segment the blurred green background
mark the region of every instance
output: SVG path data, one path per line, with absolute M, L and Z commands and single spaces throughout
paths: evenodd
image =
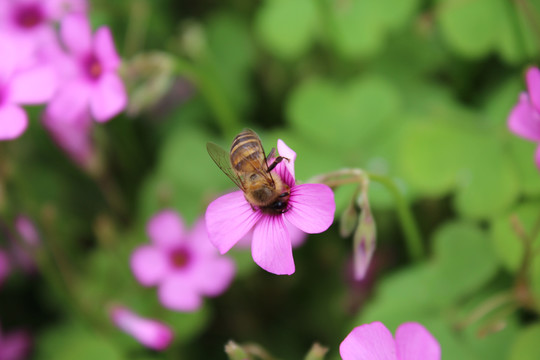
M 380 320 L 393 332 L 402 321 L 418 321 L 425 325 L 441 343 L 443 359 L 500 359 L 523 360 L 540 358 L 540 266 L 539 247 L 540 175 L 532 160 L 536 145 L 518 138 L 507 131 L 506 118 L 524 88 L 523 71 L 540 60 L 540 0 L 293 0 L 91 1 L 90 17 L 95 27 L 106 24 L 112 28 L 117 47 L 125 62 L 123 71 L 131 101 L 129 112 L 93 129 L 103 173 L 97 176 L 80 169 L 58 149 L 39 123 L 39 109 L 34 110 L 31 128 L 18 140 L 0 144 L 8 177 L 1 181 L 5 196 L 0 211 L 7 223 L 21 212 L 30 215 L 38 224 L 46 249 L 42 254 L 44 267 L 34 277 L 16 273 L 0 290 L 0 319 L 4 328 L 26 327 L 33 333 L 35 344 L 32 359 L 227 359 L 223 349 L 227 340 L 258 343 L 280 359 L 301 359 L 315 341 L 331 348 L 327 359 L 339 359 L 338 345 L 356 325 Z M 136 283 L 127 265 L 131 250 L 147 241 L 144 224 L 158 210 L 174 207 L 190 224 L 203 214 L 208 203 L 232 186 L 207 155 L 205 143 L 212 140 L 227 149 L 236 133 L 245 126 L 257 130 L 268 152 L 279 137 L 297 152 L 296 175 L 298 180 L 347 167 L 364 169 L 393 179 L 411 206 L 427 250 L 424 258 L 413 262 L 408 256 L 393 198 L 386 187 L 373 181 L 368 191 L 377 226 L 377 248 L 368 276 L 362 283 L 352 279 L 352 239 L 339 237 L 337 223 L 324 233 L 310 236 L 304 246 L 294 251 L 297 272 L 290 277 L 272 275 L 255 266 L 248 251 L 230 251 L 238 265 L 238 275 L 226 294 L 206 301 L 201 311 L 185 314 L 165 310 L 157 301 L 155 289 L 145 289 Z M 162 354 L 148 350 L 110 324 L 104 306 L 114 302 L 124 303 L 138 312 L 169 324 L 176 333 L 174 344 Z M 350 201 L 354 186 L 337 189 L 337 219 Z M 529 251 L 511 225 L 515 215 L 531 239 Z

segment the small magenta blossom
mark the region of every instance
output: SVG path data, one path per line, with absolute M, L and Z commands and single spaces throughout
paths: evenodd
M 34 258 L 35 256 L 34 252 L 40 248 L 42 243 L 40 234 L 36 227 L 35 223 L 26 215 L 21 214 L 16 217 L 14 225 L 16 232 L 18 241 L 13 242 L 11 249 L 12 256 L 15 264 L 24 271 L 29 274 L 35 273 L 37 266 Z
M 174 336 L 173 331 L 166 325 L 158 321 L 141 317 L 126 307 L 120 306 L 115 306 L 110 309 L 110 316 L 113 323 L 125 332 L 133 337 L 144 346 L 156 350 L 165 350 L 171 343 Z
M 8 334 L 2 332 L 0 327 L 0 360 L 21 360 L 26 359 L 30 351 L 31 345 L 31 339 L 27 332 L 23 330 L 14 331 Z
M 86 0 L 2 0 L 0 3 L 0 31 L 13 39 L 17 42 L 17 51 L 24 57 L 31 57 L 41 48 L 55 41 L 55 35 L 54 22 L 59 21 L 66 15 L 70 13 L 85 13 L 87 9 L 87 4 Z
M 0 140 L 9 140 L 17 138 L 24 132 L 28 125 L 28 117 L 21 105 L 34 104 L 40 104 L 46 102 L 53 96 L 56 86 L 56 77 L 55 73 L 51 67 L 37 63 L 30 64 L 21 58 L 22 54 L 18 50 L 18 45 L 13 39 L 0 33 Z
M 235 266 L 232 260 L 219 254 L 209 241 L 204 221 L 199 220 L 191 231 L 187 232 L 181 217 L 174 210 L 165 210 L 152 217 L 147 226 L 147 232 L 153 244 L 138 247 L 131 256 L 131 267 L 136 279 L 144 286 L 158 286 L 158 295 L 161 303 L 169 309 L 188 312 L 197 310 L 202 304 L 202 296 L 217 296 L 224 292 L 230 284 L 235 274 Z
M 508 126 L 510 130 L 517 135 L 526 139 L 540 144 L 540 71 L 537 67 L 532 67 L 527 70 L 526 75 L 527 92 L 520 93 L 518 104 L 512 109 L 508 119 Z M 540 145 L 536 150 L 535 159 L 536 165 L 540 170 Z
M 0 287 L 3 284 L 9 275 L 11 271 L 11 267 L 10 263 L 9 258 L 6 252 L 0 249 Z
M 121 60 L 116 51 L 111 33 L 108 27 L 100 27 L 93 36 L 87 16 L 77 14 L 66 16 L 61 24 L 60 33 L 62 42 L 69 52 L 68 56 L 60 51 L 48 51 L 49 60 L 54 62 L 61 75 L 61 80 L 59 88 L 54 97 L 48 104 L 45 116 L 51 119 L 75 122 L 89 115 L 99 122 L 106 122 L 121 112 L 127 106 L 127 95 L 121 79 L 117 72 Z
M 288 229 L 288 223 L 306 233 L 319 233 L 327 230 L 333 221 L 335 209 L 334 194 L 328 186 L 321 184 L 295 184 L 294 163 L 297 154 L 282 141 L 278 140 L 278 154 L 289 160 L 284 160 L 272 170 L 272 176 L 279 176 L 290 189 L 290 195 L 286 211 L 282 214 L 271 214 L 265 213 L 258 208 L 254 208 L 246 199 L 242 191 L 237 191 L 220 197 L 212 202 L 208 207 L 206 213 L 206 222 L 210 240 L 219 251 L 223 254 L 227 252 L 252 229 L 253 231 L 252 242 L 251 246 L 253 259 L 260 267 L 269 272 L 280 275 L 285 274 L 289 275 L 295 272 L 295 266 L 292 251 L 291 238 Z
M 356 327 L 343 341 L 340 346 L 340 354 L 343 360 L 440 360 L 441 356 L 440 346 L 435 338 L 420 324 L 412 322 L 400 325 L 397 330 L 394 338 L 389 330 L 381 322 L 375 322 Z
M 90 116 L 86 115 L 75 121 L 65 121 L 61 119 L 54 119 L 47 116 L 43 117 L 43 125 L 60 149 L 61 149 L 70 157 L 72 161 L 83 169 L 90 170 L 97 156 L 96 149 L 92 136 L 93 123 Z

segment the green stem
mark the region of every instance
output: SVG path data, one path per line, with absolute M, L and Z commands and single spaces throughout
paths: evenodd
M 207 74 L 198 67 L 181 58 L 176 58 L 175 72 L 179 75 L 184 76 L 196 85 L 212 110 L 221 129 L 223 134 L 228 137 L 233 137 L 241 127 L 239 118 L 230 104 L 224 93 Z
M 397 210 L 401 225 L 405 235 L 407 249 L 410 257 L 416 261 L 420 260 L 425 254 L 421 237 L 420 232 L 405 198 L 393 180 L 386 176 L 367 172 L 366 173 L 371 180 L 380 183 L 388 189 L 393 196 L 396 203 Z

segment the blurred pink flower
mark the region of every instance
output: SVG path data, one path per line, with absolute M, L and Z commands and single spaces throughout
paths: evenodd
M 278 151 L 280 155 L 288 159 L 281 162 L 273 171 L 273 176 L 279 176 L 290 188 L 290 197 L 288 201 L 287 210 L 282 214 L 268 214 L 259 209 L 253 209 L 251 204 L 246 200 L 243 191 L 237 191 L 220 197 L 212 202 L 208 207 L 206 213 L 207 228 L 210 240 L 219 250 L 223 254 L 229 250 L 253 228 L 252 247 L 252 255 L 255 262 L 266 271 L 276 274 L 292 274 L 295 270 L 291 240 L 286 222 L 288 222 L 305 233 L 319 233 L 328 229 L 334 220 L 335 205 L 333 192 L 328 186 L 321 184 L 295 184 L 294 171 L 294 162 L 297 154 L 282 141 L 278 140 Z
M 54 72 L 49 66 L 40 64 L 29 65 L 28 63 L 24 64 L 18 51 L 19 46 L 13 39 L 0 33 L 0 78 L 0 140 L 10 140 L 18 137 L 26 130 L 28 123 L 28 118 L 26 112 L 22 109 L 21 105 L 30 104 L 39 104 L 48 101 L 52 96 L 56 87 L 56 77 Z
M 137 280 L 144 286 L 158 286 L 158 295 L 161 302 L 165 307 L 179 311 L 196 311 L 202 304 L 202 296 L 216 296 L 225 291 L 230 284 L 234 276 L 235 268 L 233 261 L 226 257 L 220 256 L 208 240 L 204 222 L 199 220 L 192 231 L 187 233 L 181 218 L 174 210 L 165 210 L 154 216 L 147 225 L 147 232 L 153 244 L 138 247 L 131 256 L 131 268 Z
M 43 118 L 43 124 L 58 146 L 78 165 L 84 169 L 89 169 L 96 155 L 96 151 L 92 137 L 92 129 L 93 123 L 89 116 L 82 116 L 79 120 L 73 121 L 65 121 L 61 119 L 54 119 L 45 115 Z
M 508 128 L 515 134 L 528 140 L 540 143 L 540 71 L 537 67 L 532 67 L 527 70 L 526 76 L 526 80 L 528 92 L 523 92 L 520 94 L 518 104 L 512 109 L 508 119 Z M 540 170 L 540 145 L 536 150 L 535 159 L 536 165 Z
M 15 229 L 18 236 L 17 241 L 13 242 L 11 249 L 11 251 L 15 264 L 27 273 L 34 273 L 37 267 L 34 257 L 35 256 L 34 252 L 41 246 L 41 237 L 33 221 L 27 215 L 18 215 L 15 221 Z
M 6 35 L 12 38 L 17 42 L 19 54 L 23 54 L 24 58 L 32 55 L 36 49 L 44 42 L 48 42 L 54 39 L 54 29 L 51 23 L 52 18 L 50 1 L 44 0 L 2 0 L 0 3 L 0 31 Z
M 162 323 L 154 320 L 141 317 L 125 307 L 121 306 L 115 306 L 110 309 L 110 316 L 113 323 L 125 332 L 129 334 L 146 347 L 156 350 L 163 350 L 169 346 L 173 339 L 173 332 L 169 327 Z
M 41 245 L 41 239 L 38 231 L 35 226 L 33 222 L 28 216 L 24 215 L 18 215 L 15 220 L 15 227 L 22 241 L 28 246 L 34 247 Z
M 374 322 L 356 327 L 343 341 L 340 346 L 340 354 L 343 360 L 439 360 L 441 356 L 440 346 L 435 338 L 421 325 L 417 323 L 405 323 L 399 326 L 396 331 L 395 340 L 387 328 L 381 322 Z
M 31 345 L 31 341 L 30 337 L 27 332 L 22 330 L 14 332 L 7 334 L 2 333 L 0 328 L 0 360 L 21 360 L 26 358 L 30 350 Z
M 9 258 L 6 252 L 0 249 L 0 286 L 1 286 L 9 275 L 11 271 L 11 267 L 10 263 Z
M 117 72 L 121 60 L 116 51 L 111 33 L 108 27 L 100 27 L 92 37 L 90 25 L 87 18 L 82 15 L 70 15 L 65 17 L 61 24 L 60 32 L 62 41 L 69 53 L 69 57 L 58 51 L 50 51 L 48 57 L 55 63 L 62 73 L 61 86 L 47 107 L 45 116 L 51 121 L 60 120 L 66 122 L 75 122 L 85 118 L 90 115 L 99 122 L 104 122 L 119 114 L 127 105 L 127 96 L 124 86 Z

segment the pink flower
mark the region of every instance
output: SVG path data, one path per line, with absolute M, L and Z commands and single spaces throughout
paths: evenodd
M 54 32 L 53 21 L 61 20 L 63 16 L 69 13 L 82 13 L 86 12 L 87 6 L 86 0 L 2 0 L 0 3 L 0 31 L 12 38 L 18 43 L 18 52 L 26 56 L 33 56 L 36 50 L 54 41 L 55 36 Z
M 287 222 L 306 233 L 319 233 L 328 229 L 334 220 L 335 205 L 333 192 L 328 186 L 321 184 L 296 184 L 294 176 L 294 162 L 297 154 L 282 141 L 278 140 L 278 153 L 290 161 L 284 160 L 272 171 L 272 176 L 279 176 L 284 183 L 290 187 L 290 195 L 285 213 L 267 213 L 258 208 L 254 208 L 246 199 L 242 191 L 237 191 L 220 197 L 212 202 L 208 207 L 206 213 L 207 228 L 210 240 L 219 251 L 223 254 L 229 250 L 253 228 L 252 247 L 252 255 L 255 262 L 265 270 L 275 274 L 293 274 L 295 270 L 290 234 L 287 228 Z
M 20 241 L 15 241 L 12 243 L 11 250 L 12 256 L 15 264 L 27 273 L 34 273 L 36 270 L 35 253 L 41 246 L 41 237 L 33 221 L 25 215 L 18 215 L 15 221 L 15 229 L 18 236 L 17 239 Z
M 33 222 L 28 216 L 24 215 L 18 215 L 15 220 L 15 227 L 21 239 L 27 246 L 31 247 L 35 247 L 41 245 L 41 239 L 38 231 L 35 226 Z
M 56 85 L 56 78 L 53 70 L 49 66 L 38 64 L 30 65 L 24 62 L 18 49 L 18 44 L 13 39 L 0 34 L 0 78 L 0 140 L 10 140 L 18 137 L 26 130 L 28 123 L 28 118 L 26 112 L 22 109 L 21 105 L 30 104 L 38 104 L 43 103 L 50 99 L 54 92 Z
M 43 124 L 58 146 L 79 166 L 84 169 L 89 170 L 92 166 L 96 157 L 96 151 L 92 137 L 92 127 L 93 123 L 90 117 L 86 115 L 75 121 L 65 121 L 61 119 L 56 119 L 46 116 L 43 119 Z
M 46 112 L 46 117 L 52 120 L 58 120 L 75 122 L 90 115 L 99 122 L 107 121 L 118 114 L 127 106 L 127 96 L 123 84 L 117 72 L 120 63 L 120 59 L 116 51 L 110 30 L 106 27 L 99 28 L 93 37 L 88 19 L 82 15 L 69 15 L 61 22 L 61 39 L 71 55 L 67 57 L 59 51 L 50 51 L 48 55 L 57 65 L 62 74 L 62 80 L 60 88 L 48 105 Z
M 6 252 L 0 249 L 0 286 L 2 285 L 9 275 L 11 271 L 11 267 L 10 262 L 8 256 Z
M 3 334 L 0 328 L 0 360 L 21 360 L 26 358 L 30 350 L 31 342 L 29 335 L 24 331 L 19 331 L 13 332 L 9 334 Z
M 532 67 L 527 70 L 526 77 L 528 92 L 521 92 L 518 104 L 513 107 L 508 119 L 508 126 L 510 130 L 517 135 L 524 138 L 535 142 L 540 143 L 540 69 Z M 540 168 L 540 146 L 536 150 L 535 160 L 537 167 Z
M 234 277 L 235 269 L 233 261 L 229 258 L 220 256 L 210 243 L 202 220 L 198 221 L 192 231 L 187 234 L 182 219 L 174 210 L 165 210 L 154 216 L 147 225 L 147 232 L 153 244 L 138 247 L 131 256 L 131 268 L 137 280 L 144 286 L 158 286 L 158 295 L 161 302 L 165 307 L 179 311 L 196 311 L 202 304 L 202 296 L 217 296 L 226 290 Z
M 121 306 L 113 306 L 110 311 L 110 317 L 114 324 L 124 331 L 129 334 L 146 347 L 156 350 L 163 350 L 169 346 L 173 339 L 174 334 L 170 328 L 164 324 L 155 320 L 145 318 L 141 317 L 125 307 Z
M 343 341 L 340 346 L 340 354 L 343 360 L 439 360 L 441 356 L 440 347 L 436 339 L 421 325 L 417 323 L 405 323 L 399 326 L 396 331 L 395 340 L 387 328 L 381 322 L 373 322 L 373 323 L 362 325 L 355 328 Z

